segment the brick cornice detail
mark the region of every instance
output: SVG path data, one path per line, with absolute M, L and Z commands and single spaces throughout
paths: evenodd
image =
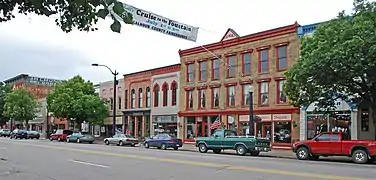
M 189 60 L 183 63 L 187 64 L 185 65 L 194 64 L 195 62 L 195 60 Z
M 221 87 L 221 84 L 210 84 L 209 87 L 212 88 L 217 88 Z
M 240 54 L 253 53 L 254 50 L 252 49 L 248 49 L 240 51 L 239 52 Z
M 207 89 L 208 86 L 207 85 L 204 85 L 196 87 L 197 90 L 206 89 Z
M 265 50 L 266 49 L 270 49 L 271 47 L 271 45 L 267 45 L 265 46 L 264 46 L 256 48 L 257 51 Z
M 276 77 L 272 78 L 276 81 L 279 81 L 287 79 L 285 78 L 287 77 L 280 76 L 278 77 Z
M 226 87 L 231 86 L 235 86 L 239 83 L 237 82 L 228 82 L 223 85 Z
M 276 47 L 285 46 L 289 45 L 290 42 L 286 41 L 287 42 L 282 42 L 274 44 L 273 46 Z
M 239 83 L 240 85 L 253 84 L 253 80 L 247 80 L 243 81 L 240 81 Z
M 183 90 L 190 91 L 194 89 L 194 87 L 192 86 L 187 86 L 183 88 L 185 89 Z

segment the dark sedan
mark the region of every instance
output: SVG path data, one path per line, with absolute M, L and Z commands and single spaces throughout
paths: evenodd
M 29 138 L 27 136 L 27 132 L 26 130 L 16 129 L 14 130 L 13 130 L 10 136 L 10 139 L 25 139 Z
M 39 139 L 40 137 L 40 136 L 39 132 L 35 131 L 28 131 L 27 134 L 28 139 Z
M 162 149 L 164 150 L 168 148 L 172 148 L 175 150 L 179 150 L 177 149 L 183 146 L 182 141 L 181 139 L 178 139 L 174 137 L 167 134 L 158 134 L 158 135 L 148 138 L 150 139 L 145 140 L 144 145 L 145 148 L 153 147 L 157 147 L 158 149 Z

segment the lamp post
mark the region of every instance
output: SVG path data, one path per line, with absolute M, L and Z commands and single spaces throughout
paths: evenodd
M 112 135 L 115 135 L 116 133 L 116 93 L 117 89 L 116 91 L 117 81 L 117 75 L 119 74 L 116 70 L 114 71 L 111 70 L 108 66 L 99 64 L 92 64 L 92 66 L 101 66 L 106 68 L 111 72 L 114 77 L 113 94 L 113 102 L 112 104 L 113 108 L 112 106 L 113 116 L 112 131 Z
M 254 136 L 254 122 L 253 105 L 253 93 L 254 89 L 252 85 L 250 85 L 249 90 L 249 130 L 248 135 L 253 136 Z

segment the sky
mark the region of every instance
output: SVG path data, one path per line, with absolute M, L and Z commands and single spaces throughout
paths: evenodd
M 10 78 L 22 73 L 34 76 L 58 79 L 67 79 L 79 74 L 88 80 L 98 83 L 112 80 L 113 76 L 108 70 L 102 67 L 91 67 L 92 63 L 104 64 L 117 71 L 121 75 L 174 64 L 181 62 L 178 53 L 178 49 L 186 49 L 220 41 L 228 28 L 232 28 L 241 36 L 292 24 L 296 21 L 301 25 L 325 21 L 335 17 L 341 10 L 352 11 L 352 0 L 264 0 L 260 1 L 252 0 L 213 1 L 193 0 L 187 1 L 157 0 L 119 0 L 135 7 L 146 10 L 179 22 L 199 27 L 197 43 L 166 35 L 146 29 L 132 25 L 123 25 L 121 33 L 115 33 L 110 30 L 110 25 L 112 21 L 108 19 L 100 21 L 96 26 L 100 29 L 95 32 L 80 32 L 76 30 L 70 33 L 64 33 L 54 24 L 54 19 L 35 15 L 24 15 L 16 14 L 16 18 L 11 21 L 0 24 L 0 81 Z

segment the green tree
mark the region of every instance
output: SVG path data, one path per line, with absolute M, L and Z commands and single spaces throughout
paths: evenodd
M 108 108 L 106 102 L 102 101 L 99 97 L 95 95 L 94 85 L 90 81 L 86 81 L 80 76 L 76 76 L 71 79 L 62 82 L 56 85 L 50 94 L 48 94 L 47 99 L 48 110 L 53 113 L 54 116 L 60 118 L 65 118 L 69 120 L 73 119 L 75 123 L 81 124 L 84 121 L 95 124 L 102 124 L 104 119 L 108 116 Z
M 27 15 L 33 13 L 39 15 L 55 18 L 56 25 L 60 27 L 63 31 L 69 33 L 74 27 L 81 31 L 91 31 L 98 30 L 93 26 L 97 23 L 99 18 L 105 19 L 107 15 L 112 17 L 113 22 L 110 27 L 113 32 L 120 32 L 121 28 L 120 20 L 127 24 L 133 24 L 133 18 L 132 14 L 125 11 L 122 3 L 116 0 L 7 0 L 5 1 L 0 1 L 0 23 L 12 20 L 15 16 L 15 12 Z
M 4 112 L 3 112 L 5 116 L 10 118 L 15 121 L 18 121 L 25 122 L 26 126 L 26 129 L 28 129 L 28 121 L 34 119 L 34 118 L 36 114 L 39 110 L 40 106 L 38 102 L 30 93 L 30 92 L 23 88 L 18 89 L 14 90 L 6 95 L 5 100 L 4 108 Z
M 363 0 L 355 0 L 353 12 L 350 14 L 340 13 L 338 17 L 322 24 L 317 28 L 313 36 L 301 38 L 301 49 L 299 61 L 286 73 L 287 80 L 284 86 L 284 91 L 294 105 L 299 106 L 305 105 L 306 106 L 313 102 L 318 101 L 318 108 L 328 111 L 334 107 L 334 103 L 336 99 L 340 99 L 353 102 L 357 104 L 361 107 L 367 107 L 371 118 L 376 125 L 376 35 L 375 31 L 376 27 L 376 3 Z
M 12 89 L 11 86 L 6 85 L 2 82 L 0 82 L 0 125 L 4 125 L 9 119 L 9 118 L 4 116 L 3 113 L 4 109 L 5 99 L 6 95 L 11 92 Z

